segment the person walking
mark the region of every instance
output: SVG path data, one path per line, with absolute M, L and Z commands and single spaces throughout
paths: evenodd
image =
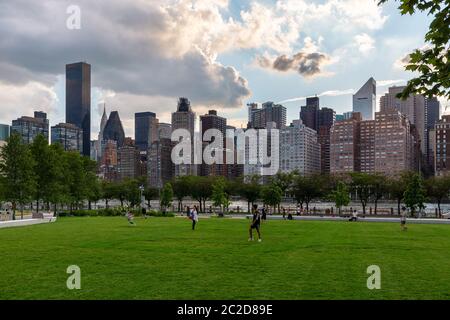
M 198 210 L 197 206 L 194 206 L 194 207 L 191 212 L 192 226 L 192 230 L 195 230 L 196 224 L 197 224 L 199 219 L 198 216 Z
M 252 215 L 252 221 L 249 230 L 249 234 L 250 236 L 249 241 L 253 241 L 253 229 L 256 229 L 258 236 L 258 242 L 260 242 L 262 241 L 261 234 L 260 225 L 261 227 L 261 216 L 258 210 L 258 206 L 255 204 L 254 206 L 253 204 Z
M 127 215 L 127 219 L 130 225 L 135 226 L 134 217 L 134 216 L 131 211 L 128 211 Z

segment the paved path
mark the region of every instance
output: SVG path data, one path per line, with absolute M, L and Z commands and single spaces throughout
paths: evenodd
M 57 218 L 48 218 L 44 219 L 29 219 L 10 221 L 6 221 L 0 222 L 0 228 L 6 228 L 17 227 L 33 225 L 40 224 L 55 222 Z

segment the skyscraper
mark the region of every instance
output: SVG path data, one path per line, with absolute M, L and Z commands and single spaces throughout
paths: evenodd
M 0 141 L 5 141 L 9 138 L 10 134 L 10 126 L 8 125 L 0 124 Z
M 148 152 L 147 169 L 147 173 L 149 185 L 160 189 L 173 178 L 174 171 L 174 167 L 171 159 L 172 145 L 171 137 L 172 127 L 170 124 L 162 123 L 158 123 L 158 140 L 152 143 Z
M 156 118 L 156 114 L 152 112 L 143 112 L 139 113 L 135 113 L 135 135 L 136 145 L 141 152 L 147 152 L 150 145 L 154 142 L 158 140 L 158 124 L 159 120 Z
M 83 152 L 83 133 L 81 129 L 72 124 L 61 123 L 51 128 L 51 143 L 54 144 L 58 143 L 67 151 L 77 151 L 81 153 Z
M 83 155 L 90 157 L 91 137 L 91 66 L 83 62 L 66 65 L 66 123 L 70 123 L 82 129 L 83 131 Z
M 408 118 L 410 123 L 414 125 L 419 135 L 421 151 L 424 156 L 426 153 L 426 120 L 425 116 L 426 100 L 424 96 L 420 95 L 411 95 L 405 100 L 397 98 L 397 94 L 402 93 L 406 86 L 399 86 L 397 87 L 390 87 L 388 92 L 380 98 L 380 110 L 388 108 L 390 109 L 394 108 Z
M 278 130 L 286 126 L 286 109 L 284 106 L 271 102 L 267 102 L 262 104 L 262 108 L 260 109 L 257 108 L 257 104 L 249 104 L 249 113 L 250 119 L 249 123 L 248 128 L 253 128 L 258 129 L 267 128 L 268 123 L 275 123 Z
M 194 163 L 194 145 L 195 123 L 195 114 L 192 110 L 190 102 L 187 98 L 180 98 L 178 102 L 177 111 L 172 114 L 172 130 L 174 131 L 179 129 L 183 129 L 188 131 L 190 135 L 191 141 L 191 153 L 190 160 L 191 160 L 189 164 L 183 164 L 175 166 L 175 176 L 197 175 L 197 167 Z
M 375 120 L 370 120 L 362 121 L 359 113 L 353 113 L 353 119 L 336 122 L 331 131 L 331 173 L 357 172 L 374 173 L 382 173 L 394 175 L 406 171 L 414 171 L 418 169 L 418 138 L 414 126 L 411 126 L 407 117 L 394 108 L 382 108 L 375 116 Z
M 352 118 L 347 120 L 336 122 L 331 129 L 330 144 L 330 169 L 331 173 L 339 173 L 360 172 L 360 126 L 362 118 L 360 112 L 352 113 Z
M 435 176 L 444 176 L 449 175 L 450 171 L 450 149 L 449 145 L 450 141 L 450 115 L 444 115 L 440 121 L 436 125 L 435 136 L 435 154 L 436 152 L 435 161 Z
M 374 113 L 376 109 L 376 81 L 371 77 L 359 90 L 353 97 L 353 112 L 360 112 L 362 116 L 363 120 L 374 120 Z
M 41 112 L 35 112 L 33 117 L 27 117 L 25 116 L 13 121 L 12 120 L 11 133 L 15 132 L 19 134 L 22 138 L 22 142 L 26 144 L 31 144 L 37 136 L 37 135 L 42 134 L 48 142 L 49 138 L 49 121 L 45 113 Z
M 440 118 L 440 103 L 438 99 L 435 98 L 431 99 L 426 99 L 425 103 L 425 121 L 426 125 L 425 142 L 426 155 L 429 172 L 429 174 L 434 174 L 435 167 L 434 152 L 434 148 L 435 148 L 431 133 L 435 128 L 436 124 Z
M 119 114 L 117 111 L 112 111 L 108 120 L 105 127 L 103 135 L 103 140 L 113 140 L 117 142 L 117 147 L 119 148 L 123 146 L 124 144 L 125 139 L 125 135 L 123 127 L 120 119 Z
M 318 131 L 319 123 L 319 119 L 320 101 L 318 97 L 312 97 L 306 99 L 306 106 L 302 106 L 301 109 L 300 114 L 300 118 L 305 126 L 306 126 L 316 131 Z
M 172 125 L 167 123 L 158 123 L 158 135 L 159 139 L 171 139 L 172 129 Z
M 376 113 L 375 126 L 375 171 L 390 174 L 398 174 L 405 171 L 417 171 L 418 159 L 416 159 L 416 142 L 414 138 L 410 122 L 407 117 L 394 108 L 382 108 Z
M 128 178 L 133 179 L 139 176 L 139 161 L 140 157 L 139 155 L 139 151 L 135 144 L 131 139 L 127 138 L 122 147 L 117 150 L 117 154 L 118 178 L 122 181 Z
M 200 130 L 203 138 L 207 130 L 214 129 L 219 130 L 221 133 L 223 138 L 221 142 L 216 142 L 221 144 L 223 151 L 219 150 L 215 150 L 214 152 L 222 152 L 223 162 L 222 164 L 216 164 L 208 165 L 204 163 L 201 165 L 200 172 L 202 176 L 227 176 L 227 170 L 225 162 L 226 157 L 225 148 L 226 129 L 227 125 L 227 119 L 222 117 L 218 116 L 216 110 L 210 110 L 207 115 L 200 116 Z M 211 142 L 203 142 L 203 150 Z
M 301 175 L 306 176 L 311 175 L 316 173 L 320 173 L 320 147 L 317 134 L 313 129 L 307 127 L 299 120 L 294 120 L 291 125 L 280 130 L 280 172 L 288 173 L 297 170 Z
M 331 132 L 330 131 L 332 127 L 336 120 L 336 113 L 333 109 L 327 108 L 323 108 L 319 110 L 318 127 L 318 139 L 320 146 L 320 151 L 321 173 L 330 173 L 330 136 Z

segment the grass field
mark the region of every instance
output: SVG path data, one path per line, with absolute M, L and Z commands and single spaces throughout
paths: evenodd
M 399 224 L 325 222 L 270 221 L 263 225 L 263 243 L 247 242 L 248 220 L 201 219 L 197 230 L 193 232 L 187 219 L 164 218 L 136 219 L 137 227 L 128 226 L 125 218 L 61 218 L 57 223 L 0 230 L 0 299 L 303 299 L 450 299 L 450 226 L 438 225 L 410 225 L 408 232 L 401 232 Z M 66 287 L 68 265 L 78 265 L 81 269 L 82 289 L 70 291 Z M 368 276 L 366 270 L 369 265 L 378 265 L 381 269 L 381 290 L 368 290 L 366 284 Z

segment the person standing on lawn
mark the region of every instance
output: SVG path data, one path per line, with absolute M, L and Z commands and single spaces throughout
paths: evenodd
M 407 212 L 406 207 L 403 206 L 402 208 L 401 219 L 400 217 L 401 227 L 402 231 L 406 231 L 407 229 L 406 225 L 407 219 L 406 220 Z
M 249 230 L 249 234 L 250 236 L 249 241 L 253 241 L 253 229 L 256 229 L 258 236 L 258 241 L 260 242 L 262 241 L 261 234 L 261 229 L 260 231 L 261 223 L 261 216 L 258 210 L 258 206 L 255 204 L 254 206 L 253 204 L 252 217 L 252 221 Z
M 197 206 L 194 206 L 194 207 L 191 212 L 192 226 L 192 230 L 195 230 L 196 224 L 197 224 L 199 219 L 198 214 L 198 210 Z

